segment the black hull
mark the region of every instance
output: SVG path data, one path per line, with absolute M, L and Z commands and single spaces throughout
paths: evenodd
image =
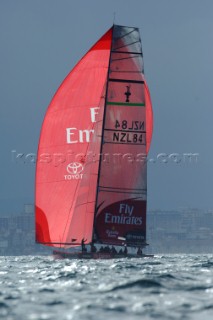
M 139 255 L 129 254 L 117 254 L 101 252 L 94 253 L 80 252 L 76 253 L 66 252 L 54 250 L 53 253 L 54 258 L 59 259 L 87 259 L 85 260 L 94 259 L 111 259 L 130 258 L 144 258 L 148 257 L 151 258 L 155 256 L 153 255 L 149 255 L 143 254 Z

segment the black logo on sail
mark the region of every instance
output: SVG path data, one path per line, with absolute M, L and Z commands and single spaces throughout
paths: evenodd
M 126 102 L 129 102 L 129 98 L 131 94 L 130 90 L 130 86 L 125 86 L 127 87 L 127 91 L 124 93 L 126 96 Z

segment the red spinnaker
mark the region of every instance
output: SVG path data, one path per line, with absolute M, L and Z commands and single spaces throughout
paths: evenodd
M 93 168 L 93 179 L 84 187 L 80 187 L 88 159 L 84 159 L 89 147 L 90 142 L 93 138 L 95 121 L 97 121 L 97 113 L 101 114 L 103 106 L 103 96 L 106 83 L 112 37 L 112 29 L 110 29 L 88 52 L 73 69 L 65 79 L 54 96 L 48 108 L 43 124 L 41 132 L 38 153 L 36 173 L 36 241 L 47 245 L 56 246 L 61 246 L 72 243 L 77 244 L 81 243 L 82 238 L 87 239 L 87 243 L 91 242 L 97 179 L 98 162 Z M 86 204 L 86 212 L 76 218 L 76 210 L 77 199 Z M 96 143 L 100 150 L 100 139 Z M 75 225 L 77 218 L 78 226 Z M 69 229 L 72 224 L 72 230 Z

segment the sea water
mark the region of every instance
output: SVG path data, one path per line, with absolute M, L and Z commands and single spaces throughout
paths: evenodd
M 49 256 L 34 256 L 0 257 L 0 319 L 33 320 L 37 319 L 66 320 L 77 319 L 81 320 L 92 319 L 103 320 L 124 319 L 192 319 L 213 320 L 213 255 L 157 255 L 153 258 L 98 260 L 55 260 Z

